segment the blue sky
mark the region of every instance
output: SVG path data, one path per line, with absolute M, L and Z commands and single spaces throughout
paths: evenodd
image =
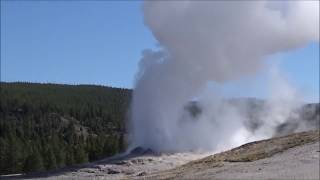
M 1 59 L 2 63 L 1 76 L 3 81 L 23 81 L 42 82 L 99 84 L 110 85 L 118 87 L 132 87 L 133 83 L 134 75 L 137 70 L 137 64 L 139 60 L 143 49 L 154 47 L 155 41 L 148 29 L 144 27 L 141 11 L 141 2 L 94 2 L 84 1 L 68 2 L 64 1 L 56 2 L 33 1 L 25 2 L 19 1 L 15 2 L 1 1 Z
M 134 78 L 142 50 L 148 48 L 155 48 L 157 43 L 148 29 L 144 26 L 140 1 L 109 1 L 105 2 L 99 1 L 60 1 L 56 2 L 34 1 L 25 2 L 21 1 L 1 1 L 1 81 L 20 81 L 77 84 L 99 84 L 111 86 L 133 88 Z M 304 48 L 282 54 L 280 67 L 293 85 L 305 93 L 307 101 L 318 101 L 319 97 L 319 43 L 313 43 Z M 249 89 L 238 87 L 236 83 L 226 86 L 227 90 L 231 95 L 263 97 L 264 85 L 258 77 L 255 81 L 254 86 Z

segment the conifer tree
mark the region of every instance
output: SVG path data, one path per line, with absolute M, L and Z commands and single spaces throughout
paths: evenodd
M 33 172 L 37 171 L 41 171 L 44 170 L 43 160 L 41 155 L 37 150 L 37 148 L 35 148 L 32 153 L 33 154 L 31 154 L 26 158 L 23 169 L 24 172 L 29 172 L 33 171 Z

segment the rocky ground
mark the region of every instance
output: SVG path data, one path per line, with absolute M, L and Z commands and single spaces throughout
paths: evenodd
M 127 155 L 124 154 L 96 162 L 92 163 L 85 164 L 80 166 L 71 167 L 49 172 L 43 173 L 38 173 L 26 175 L 18 175 L 2 177 L 3 178 L 7 178 L 38 179 L 50 179 L 54 180 L 61 179 L 126 179 L 131 179 L 135 177 L 140 178 L 146 175 L 154 173 L 164 170 L 171 169 L 184 164 L 191 161 L 211 155 L 207 153 L 196 152 L 164 154 L 164 153 L 159 154 L 152 152 L 144 150 L 139 150 L 141 151 L 131 153 Z
M 292 134 L 287 136 L 249 143 L 234 149 L 209 156 L 209 153 L 191 152 L 187 153 L 165 154 L 156 154 L 151 151 L 136 150 L 132 153 L 128 155 L 122 155 L 96 162 L 70 168 L 61 169 L 53 172 L 37 174 L 12 176 L 9 178 L 50 179 L 213 179 L 310 179 L 319 179 L 319 130 Z M 0 177 L 4 179 L 10 177 Z
M 241 146 L 237 148 L 190 162 L 186 164 L 173 169 L 168 170 L 145 176 L 144 179 L 319 179 L 319 153 L 320 149 L 319 142 L 319 130 L 314 131 L 304 132 L 277 138 L 249 143 Z

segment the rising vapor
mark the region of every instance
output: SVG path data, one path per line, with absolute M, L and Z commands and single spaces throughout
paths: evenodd
M 213 82 L 221 84 L 247 76 L 253 76 L 264 67 L 263 59 L 271 55 L 302 47 L 313 41 L 319 41 L 319 1 L 313 1 L 176 1 L 146 1 L 143 5 L 143 11 L 145 23 L 159 43 L 160 47 L 158 50 L 145 50 L 142 57 L 133 95 L 131 118 L 131 147 L 140 146 L 158 151 L 215 150 L 225 148 L 261 138 L 272 136 L 275 126 L 285 120 L 294 105 L 286 106 L 291 109 L 283 109 L 283 106 L 269 105 L 270 111 L 261 120 L 263 125 L 254 133 L 246 126 L 247 118 L 241 114 L 238 106 L 226 101 L 217 94 L 208 95 L 203 92 L 209 82 Z M 186 107 L 192 100 L 199 103 L 202 111 L 199 117 L 194 117 L 186 112 Z M 281 101 L 292 104 L 293 94 L 289 99 Z

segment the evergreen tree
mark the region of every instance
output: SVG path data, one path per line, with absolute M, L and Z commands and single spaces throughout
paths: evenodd
M 20 172 L 23 168 L 23 159 L 22 144 L 15 135 L 10 135 L 8 144 L 7 159 L 7 163 L 6 161 L 8 173 L 9 172 L 10 173 Z
M 8 169 L 8 164 L 7 166 L 9 151 L 8 153 L 9 149 L 8 146 L 9 146 L 6 139 L 2 138 L 0 138 L 0 148 L 1 146 L 0 151 L 0 174 L 5 174 L 9 172 Z
M 40 171 L 44 170 L 43 160 L 41 155 L 37 150 L 36 148 L 35 148 L 31 155 L 29 155 L 26 159 L 25 163 L 24 164 L 23 171 L 25 172 L 36 171 Z
M 47 170 L 52 169 L 53 169 L 57 168 L 57 164 L 55 155 L 51 148 L 48 146 L 45 152 L 43 158 L 44 156 L 45 162 L 45 167 Z
M 66 161 L 66 165 L 71 165 L 75 163 L 74 157 L 74 153 L 72 147 L 68 147 L 66 153 L 66 158 L 65 156 Z
M 74 149 L 74 157 L 75 163 L 83 163 L 88 161 L 88 154 L 87 154 L 82 146 L 78 146 L 80 147 Z

